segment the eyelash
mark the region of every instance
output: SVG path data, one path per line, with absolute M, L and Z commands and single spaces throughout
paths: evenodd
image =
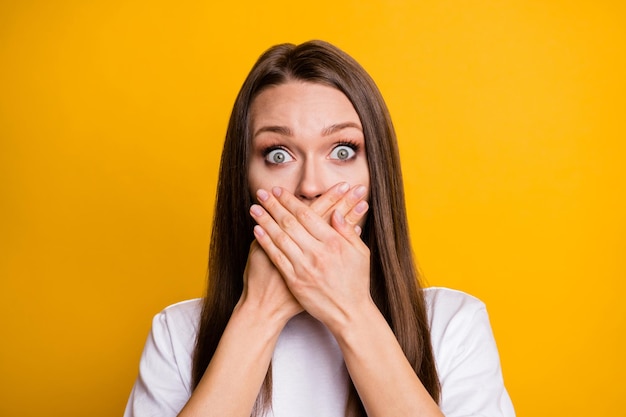
M 358 152 L 361 147 L 361 144 L 355 141 L 351 140 L 344 140 L 334 144 L 333 150 L 340 146 L 346 146 L 351 148 L 355 153 Z M 265 159 L 272 151 L 278 150 L 282 150 L 290 154 L 290 153 L 285 146 L 278 144 L 272 144 L 274 145 L 269 145 L 262 149 L 262 154 Z M 342 162 L 348 162 L 347 161 Z
M 336 143 L 333 149 L 334 149 L 339 146 L 347 146 L 349 147 L 356 152 L 360 149 L 361 144 L 356 142 L 357 141 L 346 140 L 344 141 L 343 141 Z
M 289 153 L 285 147 L 281 145 L 270 145 L 264 148 L 263 147 L 262 153 L 263 157 L 265 157 L 271 152 L 278 149 L 283 150 L 288 153 Z

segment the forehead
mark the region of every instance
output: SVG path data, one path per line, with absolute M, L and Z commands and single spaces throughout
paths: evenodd
M 335 123 L 350 122 L 361 125 L 358 115 L 347 96 L 337 89 L 324 84 L 296 81 L 266 88 L 252 101 L 250 109 L 251 120 L 253 129 L 261 124 L 273 124 L 300 125 L 304 126 L 314 124 L 322 126 Z

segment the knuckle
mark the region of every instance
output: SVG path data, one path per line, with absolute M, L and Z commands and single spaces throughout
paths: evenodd
M 345 216 L 351 206 L 347 200 L 343 199 L 337 203 L 334 208 L 336 210 L 343 214 Z
M 351 225 L 356 225 L 358 222 L 362 217 L 362 216 L 357 214 L 353 212 L 350 212 L 345 218 L 346 223 L 350 224 Z
M 342 196 L 342 193 L 338 190 L 337 189 L 334 193 L 330 193 L 328 199 L 331 204 L 334 204 L 341 200 Z
M 286 230 L 291 229 L 295 226 L 296 223 L 296 219 L 292 216 L 291 215 L 287 215 L 282 218 L 280 222 L 281 227 Z
M 325 242 L 326 246 L 330 253 L 339 254 L 341 253 L 342 249 L 342 244 L 341 240 L 335 237 L 329 239 Z
M 352 206 L 358 202 L 359 200 L 360 199 L 356 196 L 355 196 L 353 192 L 348 192 L 350 193 L 347 193 L 343 201 L 345 202 L 345 204 Z
M 275 258 L 274 261 L 275 261 L 277 266 L 281 267 L 285 267 L 287 265 L 288 261 L 285 255 L 281 252 L 276 252 L 274 258 Z
M 289 287 L 290 291 L 294 294 L 300 294 L 304 292 L 305 290 L 305 285 L 304 285 L 302 280 L 296 278 L 292 278 L 289 282 Z
M 286 233 L 282 232 L 278 233 L 275 239 L 276 243 L 279 247 L 283 247 L 289 243 L 290 238 Z
M 296 218 L 302 222 L 310 220 L 311 217 L 311 213 L 309 208 L 300 208 L 298 209 L 297 209 L 295 214 Z
M 345 219 L 345 223 L 351 226 L 353 226 L 356 224 L 357 220 L 355 220 L 353 216 L 351 214 L 347 214 L 349 215 L 346 215 L 344 219 Z
M 328 265 L 328 261 L 325 256 L 317 256 L 313 258 L 312 257 L 309 267 L 311 271 L 324 271 L 325 267 Z

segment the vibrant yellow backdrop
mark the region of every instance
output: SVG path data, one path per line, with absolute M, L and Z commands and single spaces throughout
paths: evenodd
M 2 0 L 0 12 L 0 416 L 120 416 L 137 371 L 138 360 L 153 315 L 170 303 L 202 295 L 218 161 L 229 111 L 240 84 L 258 55 L 271 44 L 321 38 L 337 44 L 358 59 L 378 82 L 392 112 L 400 139 L 414 249 L 429 284 L 459 288 L 486 301 L 501 354 L 505 379 L 519 416 L 623 416 L 625 360 L 626 203 L 625 190 L 626 9 L 623 1 L 499 0 L 477 1 L 241 1 L 237 2 L 117 0 Z

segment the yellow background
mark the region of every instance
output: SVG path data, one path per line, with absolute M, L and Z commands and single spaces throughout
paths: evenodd
M 519 416 L 615 416 L 624 414 L 626 237 L 625 196 L 626 8 L 623 1 L 500 1 L 231 1 L 73 1 L 1 0 L 0 13 L 0 416 L 120 416 L 133 382 L 152 315 L 170 303 L 202 295 L 218 162 L 227 119 L 238 88 L 258 55 L 271 44 L 320 38 L 333 42 L 354 56 L 373 75 L 387 100 L 399 135 L 415 254 L 429 284 L 457 288 L 476 295 L 487 303 L 502 359 L 505 379 Z

